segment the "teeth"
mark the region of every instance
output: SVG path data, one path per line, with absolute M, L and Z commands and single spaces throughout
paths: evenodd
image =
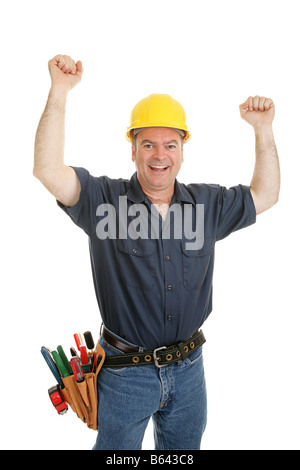
M 161 169 L 165 169 L 168 167 L 166 166 L 161 166 L 151 165 L 151 168 Z

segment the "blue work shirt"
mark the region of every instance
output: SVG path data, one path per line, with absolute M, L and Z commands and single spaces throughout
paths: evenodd
M 58 200 L 57 203 L 88 236 L 95 292 L 103 323 L 110 330 L 130 342 L 150 350 L 186 340 L 202 325 L 212 310 L 212 288 L 215 242 L 224 238 L 235 231 L 253 224 L 256 220 L 256 212 L 249 186 L 238 185 L 228 189 L 218 185 L 200 184 L 185 185 L 175 181 L 174 194 L 169 210 L 170 216 L 165 222 L 142 190 L 135 172 L 131 179 L 111 179 L 107 176 L 93 177 L 86 169 L 74 167 L 82 186 L 78 202 L 73 207 L 65 207 Z M 184 213 L 192 216 L 192 229 L 202 231 L 198 241 L 199 249 L 191 245 L 191 232 L 187 236 L 184 227 Z M 175 215 L 171 213 L 174 207 L 182 210 L 182 228 L 181 239 L 175 229 Z M 142 236 L 136 236 L 146 222 Z M 102 235 L 106 224 L 107 238 Z M 144 218 L 139 220 L 138 216 L 143 212 Z

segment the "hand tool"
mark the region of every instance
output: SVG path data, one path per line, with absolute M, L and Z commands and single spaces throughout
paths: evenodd
M 80 346 L 81 360 L 82 365 L 90 363 L 89 362 L 88 356 L 87 354 L 87 350 L 85 346 L 84 345 L 80 345 Z
M 92 366 L 93 366 L 92 362 L 92 358 L 90 355 L 88 356 L 86 347 L 84 345 L 80 345 L 81 359 L 82 369 L 84 374 L 89 373 L 92 371 Z
M 76 343 L 77 348 L 80 352 L 80 345 L 83 345 L 83 342 L 80 334 L 78 333 L 76 333 L 73 335 Z
M 84 381 L 84 377 L 80 362 L 79 358 L 77 357 L 72 357 L 70 361 L 71 366 L 74 374 L 75 380 L 78 382 L 82 382 Z
M 64 378 L 69 376 L 70 375 L 68 371 L 64 365 L 63 362 L 60 357 L 57 351 L 53 350 L 51 353 L 58 368 L 61 374 Z
M 69 374 L 70 375 L 74 374 L 73 373 L 72 369 L 68 360 L 61 345 L 60 344 L 57 348 L 57 351 L 65 367 Z
M 70 350 L 71 356 L 74 357 L 78 357 L 78 355 L 75 349 L 76 348 L 71 347 Z
M 55 378 L 59 385 L 63 388 L 64 388 L 64 385 L 62 381 L 60 373 L 54 361 L 49 349 L 42 345 L 41 352 L 47 364 Z
M 84 333 L 84 336 L 87 348 L 90 350 L 91 354 L 95 353 L 94 352 L 95 345 L 94 342 L 92 335 L 90 331 L 88 331 Z
M 93 364 L 93 357 L 94 355 L 87 354 L 87 351 L 85 346 L 81 345 L 80 347 L 81 355 L 81 359 L 82 369 L 84 374 L 92 372 Z
M 56 409 L 58 413 L 58 414 L 62 415 L 66 413 L 68 410 L 68 406 L 66 402 L 64 400 L 61 394 L 60 390 L 61 390 L 59 385 L 55 385 L 57 386 L 51 387 L 48 391 L 48 393 L 52 403 Z

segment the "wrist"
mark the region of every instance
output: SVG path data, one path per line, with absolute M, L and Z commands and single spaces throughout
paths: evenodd
M 273 132 L 272 125 L 258 125 L 260 126 L 254 126 L 256 143 L 261 147 L 269 147 L 274 145 L 274 136 Z
M 62 104 L 64 104 L 66 103 L 67 95 L 69 90 L 65 89 L 66 88 L 51 86 L 49 94 L 49 98 L 51 99 L 51 98 L 58 102 Z
M 253 126 L 254 128 L 255 134 L 266 133 L 271 133 L 273 132 L 272 123 L 265 124 L 259 123 Z

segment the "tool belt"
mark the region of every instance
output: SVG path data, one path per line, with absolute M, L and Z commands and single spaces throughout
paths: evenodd
M 196 332 L 189 340 L 173 345 L 167 347 L 165 346 L 158 348 L 153 351 L 147 351 L 139 352 L 139 350 L 132 347 L 121 342 L 115 338 L 103 327 L 102 334 L 103 338 L 112 346 L 124 351 L 124 354 L 110 356 L 106 357 L 103 367 L 114 368 L 134 366 L 139 366 L 153 364 L 159 368 L 184 360 L 193 352 L 203 345 L 206 341 L 202 330 Z
M 80 356 L 71 347 L 72 359 L 68 360 L 61 346 L 57 346 L 57 351 L 42 346 L 41 352 L 57 382 L 55 386 L 50 388 L 48 392 L 52 403 L 60 415 L 65 414 L 69 406 L 76 414 L 90 429 L 97 430 L 98 426 L 98 410 L 97 377 L 102 367 L 116 368 L 120 367 L 139 366 L 153 364 L 159 368 L 184 360 L 193 352 L 205 343 L 205 338 L 202 331 L 196 332 L 189 340 L 170 346 L 157 348 L 153 351 L 147 351 L 139 352 L 139 349 L 123 343 L 113 336 L 104 328 L 102 334 L 104 340 L 124 353 L 106 357 L 105 352 L 98 342 L 94 351 L 94 341 L 88 340 L 87 332 L 84 334 L 88 348 L 91 352 L 88 355 L 79 334 L 74 335 Z
M 95 352 L 95 362 L 97 365 L 95 372 L 85 373 L 84 376 L 84 380 L 80 383 L 75 380 L 74 375 L 66 377 L 61 377 L 65 388 L 61 389 L 61 394 L 65 401 L 69 404 L 72 409 L 83 422 L 87 424 L 87 427 L 97 431 L 98 426 L 98 408 L 97 385 L 97 377 L 103 365 L 105 358 L 105 353 L 98 342 Z
M 41 352 L 45 360 L 56 380 L 57 384 L 49 389 L 48 392 L 51 401 L 59 415 L 65 414 L 68 410 L 68 405 L 76 414 L 90 429 L 97 430 L 98 426 L 98 406 L 97 383 L 97 377 L 105 361 L 105 352 L 98 342 L 96 348 L 90 332 L 85 332 L 84 335 L 86 342 L 86 346 L 84 345 L 80 334 L 75 334 L 74 336 L 78 350 L 78 354 L 74 348 L 70 349 L 72 357 L 69 361 L 62 347 L 58 345 L 57 350 L 51 350 L 42 345 Z M 87 354 L 87 348 L 91 351 Z

